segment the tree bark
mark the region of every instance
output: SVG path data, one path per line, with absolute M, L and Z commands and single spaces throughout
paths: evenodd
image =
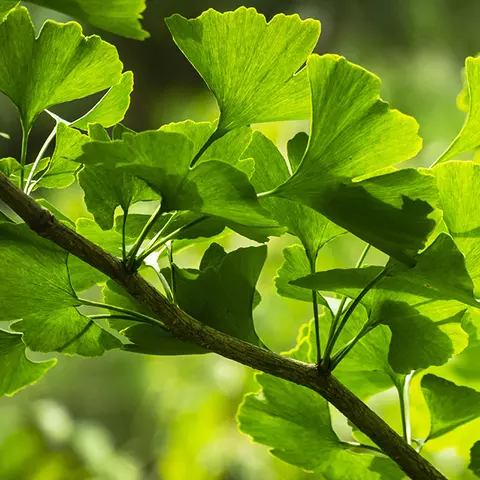
M 60 222 L 56 217 L 19 189 L 0 171 L 0 199 L 22 218 L 31 229 L 102 272 L 121 286 L 131 295 L 150 309 L 171 331 L 173 335 L 179 339 L 193 343 L 225 357 L 252 368 L 308 388 L 317 392 L 334 406 L 365 434 L 413 480 L 447 479 L 441 473 L 406 442 L 385 422 L 364 403 L 328 372 L 319 371 L 316 365 L 300 362 L 258 347 L 214 329 L 196 320 L 170 302 L 138 273 L 129 273 L 120 260 Z

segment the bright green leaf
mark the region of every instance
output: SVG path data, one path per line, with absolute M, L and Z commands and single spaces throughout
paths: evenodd
M 475 292 L 480 294 L 480 191 L 478 187 L 480 180 L 480 165 L 470 162 L 452 161 L 435 167 L 431 172 L 436 176 L 439 193 L 439 199 L 443 213 L 443 218 L 450 234 L 458 247 L 465 257 L 466 267 L 475 285 Z
M 269 193 L 296 201 L 312 208 L 325 215 L 332 221 L 388 254 L 408 264 L 412 263 L 412 256 L 425 245 L 425 240 L 436 223 L 427 216 L 433 211 L 431 204 L 435 203 L 436 191 L 433 178 L 413 170 L 405 170 L 373 177 L 359 182 L 353 179 L 410 159 L 421 149 L 421 138 L 417 135 L 418 125 L 414 119 L 392 109 L 379 98 L 380 81 L 376 76 L 336 55 L 309 56 L 307 66 L 310 80 L 313 106 L 311 133 L 307 151 L 298 169 L 290 179 Z
M 476 419 L 480 416 L 480 393 L 470 387 L 459 386 L 452 382 L 434 375 L 428 374 L 423 377 L 421 383 L 422 389 L 428 406 L 430 411 L 431 423 L 431 430 L 428 438 L 432 439 L 443 435 L 464 424 Z
M 44 362 L 33 362 L 27 358 L 25 350 L 25 344 L 21 341 L 23 336 L 0 330 L 0 396 L 5 395 L 10 396 L 22 389 L 39 381 L 46 373 L 51 368 L 56 364 L 56 360 L 52 359 Z
M 97 123 L 106 128 L 112 127 L 122 121 L 130 105 L 130 94 L 132 93 L 134 80 L 133 73 L 129 71 L 123 74 L 119 83 L 111 87 L 108 91 L 102 98 L 93 108 L 80 118 L 70 125 L 70 126 L 87 131 L 89 123 Z
M 102 328 L 96 322 L 81 314 L 74 308 L 57 309 L 50 313 L 33 313 L 26 316 L 20 321 L 10 326 L 14 331 L 23 332 L 25 342 L 32 351 L 49 352 L 53 351 L 71 355 L 79 355 L 87 357 L 94 357 L 101 356 L 108 350 L 120 348 L 121 344 L 119 340 Z
M 35 184 L 35 188 L 55 188 L 59 189 L 69 187 L 75 180 L 75 174 L 80 168 L 79 164 L 69 159 L 78 157 L 83 153 L 82 146 L 90 141 L 88 137 L 82 134 L 77 130 L 68 126 L 61 122 L 57 127 L 55 149 L 50 161 L 48 169 Z
M 37 39 L 28 11 L 22 7 L 12 11 L 0 26 L 0 62 L 4 67 L 0 73 L 0 90 L 10 98 L 19 110 L 24 130 L 29 131 L 37 115 L 46 109 L 58 104 L 85 97 L 111 87 L 120 81 L 122 68 L 116 49 L 96 36 L 85 38 L 80 27 L 77 23 L 60 24 L 50 21 L 46 21 Z
M 40 237 L 25 225 L 16 225 L 8 223 L 0 223 L 0 268 L 6 279 L 0 283 L 0 320 L 9 320 L 24 319 L 14 324 L 16 329 L 23 332 L 26 345 L 33 350 L 47 352 L 52 350 L 89 356 L 101 355 L 106 349 L 119 347 L 118 341 L 95 323 L 90 324 L 90 320 L 79 313 L 75 307 L 82 305 L 72 288 L 67 267 L 67 253 L 49 241 Z
M 255 192 L 246 175 L 227 163 L 213 160 L 198 163 L 194 168 L 189 168 L 196 152 L 196 146 L 185 135 L 162 130 L 156 131 L 149 131 L 134 135 L 124 135 L 123 140 L 108 142 L 92 142 L 84 146 L 84 155 L 78 160 L 89 165 L 80 174 L 80 182 L 86 190 L 84 172 L 91 170 L 90 164 L 101 164 L 102 168 L 115 169 L 115 178 L 123 173 L 134 175 L 143 180 L 162 197 L 162 206 L 164 211 L 179 210 L 189 210 L 223 218 L 241 225 L 267 230 L 277 227 L 276 223 L 268 217 L 268 213 L 259 205 Z M 102 191 L 102 183 L 110 179 L 98 178 L 95 187 L 88 185 L 89 190 L 94 190 L 96 194 L 89 209 L 97 207 Z
M 266 374 L 259 374 L 255 377 L 261 388 L 260 392 L 247 395 L 239 410 L 238 417 L 240 430 L 251 437 L 255 441 L 266 445 L 272 448 L 271 453 L 282 460 L 310 471 L 314 471 L 331 480 L 377 479 L 385 478 L 370 468 L 374 457 L 370 454 L 355 454 L 350 445 L 339 440 L 332 427 L 328 403 L 320 395 L 306 388 Z M 310 363 L 315 361 L 315 352 L 312 346 L 314 331 L 305 325 L 300 332 L 297 347 L 286 355 Z
M 468 115 L 461 131 L 444 153 L 440 157 L 437 161 L 437 163 L 446 161 L 455 157 L 464 152 L 471 152 L 480 146 L 480 58 L 468 57 L 465 62 L 466 85 L 468 101 Z
M 308 79 L 304 70 L 297 74 L 316 44 L 320 33 L 320 23 L 313 20 L 302 21 L 297 15 L 287 16 L 280 14 L 267 23 L 265 17 L 252 8 L 242 7 L 233 12 L 220 13 L 211 9 L 195 19 L 188 20 L 177 14 L 165 20 L 177 45 L 199 73 L 216 98 L 220 109 L 219 131 L 223 133 L 236 127 L 262 122 L 308 118 L 311 110 L 308 89 Z
M 289 232 L 299 238 L 306 250 L 309 258 L 314 262 L 320 249 L 330 241 L 342 234 L 344 230 L 331 222 L 322 215 L 310 208 L 287 199 L 270 197 L 261 199 L 261 204 L 270 211 L 273 217 L 282 225 L 288 227 Z M 254 132 L 251 144 L 245 152 L 243 157 L 252 157 L 255 161 L 255 171 L 252 177 L 251 181 L 258 193 L 270 190 L 290 178 L 289 165 L 273 143 L 259 132 Z
M 257 345 L 262 345 L 254 327 L 252 312 L 254 306 L 255 286 L 266 258 L 266 247 L 251 247 L 239 249 L 219 257 L 217 245 L 212 244 L 205 254 L 206 259 L 202 262 L 204 269 L 199 271 L 184 270 L 174 266 L 176 302 L 183 310 L 196 319 L 218 330 Z M 135 325 L 121 332 L 137 345 L 125 346 L 128 350 L 159 355 L 170 354 L 203 353 L 196 347 L 177 341 L 169 340 L 163 331 L 155 327 Z M 219 262 L 211 262 L 213 252 Z

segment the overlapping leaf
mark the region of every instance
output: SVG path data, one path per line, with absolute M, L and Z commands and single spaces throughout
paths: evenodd
M 327 243 L 343 233 L 343 229 L 339 227 L 311 208 L 283 198 L 265 198 L 260 201 L 271 213 L 273 217 L 282 225 L 286 226 L 289 232 L 299 238 L 303 245 L 311 262 L 315 262 L 319 250 Z M 271 141 L 259 132 L 254 132 L 251 143 L 244 154 L 244 158 L 253 158 L 255 162 L 255 171 L 251 181 L 258 193 L 268 191 L 285 182 L 290 178 L 289 166 L 292 172 L 297 165 L 289 165 L 275 146 Z M 297 153 L 299 149 L 297 145 L 290 144 L 291 157 L 297 159 L 302 155 Z M 300 152 L 303 145 L 299 144 Z
M 424 395 L 430 411 L 431 423 L 431 427 L 428 439 L 433 439 L 445 434 L 462 425 L 480 417 L 480 393 L 470 387 L 459 386 L 452 382 L 436 376 L 432 374 L 427 374 L 422 379 L 421 384 Z
M 127 37 L 142 40 L 149 36 L 148 32 L 142 29 L 140 22 L 142 18 L 142 13 L 146 7 L 146 0 L 110 0 L 108 3 L 101 0 L 70 0 L 66 2 L 62 0 L 27 0 L 31 3 L 34 3 L 69 15 L 94 26 L 113 33 Z
M 175 297 L 179 306 L 194 318 L 223 332 L 257 345 L 261 343 L 255 331 L 252 314 L 255 297 L 255 286 L 266 257 L 266 247 L 254 247 L 242 248 L 226 254 L 218 245 L 212 244 L 205 254 L 201 266 L 201 271 L 184 270 L 174 266 L 175 286 Z M 122 331 L 133 343 L 124 348 L 134 351 L 159 355 L 170 354 L 205 353 L 206 351 L 195 346 L 179 341 L 159 328 L 147 325 L 139 324 Z M 129 301 L 129 308 L 142 309 L 133 299 L 120 299 L 121 292 L 110 287 L 104 294 L 107 301 L 117 304 Z M 121 324 L 122 330 L 126 326 Z
M 25 225 L 16 225 L 9 223 L 0 223 L 0 265 L 4 279 L 0 284 L 0 320 L 22 320 L 11 327 L 23 332 L 26 345 L 34 350 L 46 352 L 53 351 L 90 356 L 97 356 L 112 348 L 118 348 L 119 342 L 98 325 L 79 313 L 75 308 L 81 304 L 71 286 L 67 266 L 67 253 L 58 247 L 29 230 Z
M 475 285 L 475 290 L 478 294 L 480 289 L 480 192 L 478 187 L 480 180 L 480 165 L 470 162 L 452 161 L 435 167 L 432 171 L 437 180 L 440 204 L 443 211 L 443 218 L 450 234 L 458 247 L 465 257 L 466 267 Z
M 447 149 L 440 157 L 437 161 L 437 163 L 446 161 L 455 157 L 464 152 L 469 152 L 477 149 L 480 145 L 480 58 L 468 57 L 465 63 L 466 85 L 468 101 L 468 115 L 461 131 Z
M 22 389 L 39 381 L 46 373 L 51 368 L 56 364 L 56 360 L 53 359 L 42 362 L 34 362 L 28 359 L 25 352 L 26 348 L 21 335 L 0 330 L 0 397 L 4 395 L 10 396 Z
M 115 169 L 115 176 L 123 173 L 132 175 L 143 180 L 162 197 L 162 207 L 165 212 L 173 210 L 189 210 L 222 218 L 240 225 L 252 227 L 267 231 L 277 227 L 277 223 L 270 219 L 267 212 L 259 205 L 255 192 L 246 175 L 226 162 L 214 160 L 200 162 L 191 169 L 190 165 L 198 149 L 198 145 L 190 140 L 192 134 L 173 133 L 171 125 L 156 131 L 149 131 L 134 135 L 125 133 L 123 139 L 110 142 L 91 142 L 84 146 L 84 155 L 78 160 L 87 164 L 86 172 L 93 165 L 99 165 L 110 170 Z M 198 130 L 205 131 L 204 124 L 198 124 Z M 98 189 L 101 189 L 101 178 L 98 178 Z
M 480 477 L 480 441 L 479 441 L 474 444 L 474 445 L 471 450 L 470 457 L 469 469 L 476 474 L 477 477 Z
M 316 472 L 332 480 L 374 479 L 387 478 L 402 478 L 402 475 L 391 461 L 387 461 L 379 468 L 378 464 L 373 469 L 372 462 L 375 456 L 368 454 L 357 454 L 352 451 L 351 445 L 341 442 L 333 430 L 327 401 L 311 390 L 266 374 L 259 374 L 256 378 L 261 388 L 260 392 L 246 396 L 238 414 L 239 427 L 242 432 L 252 437 L 254 441 L 267 445 L 272 448 L 271 453 L 282 460 L 307 470 Z M 286 355 L 299 360 L 309 362 L 315 361 L 315 352 L 312 346 L 314 331 L 305 325 L 300 332 L 297 347 Z
M 24 130 L 29 131 L 36 116 L 45 109 L 58 104 L 85 97 L 108 88 L 118 83 L 121 78 L 122 64 L 114 47 L 94 36 L 87 38 L 83 36 L 79 25 L 74 23 L 60 24 L 50 21 L 46 21 L 37 39 L 27 10 L 22 7 L 12 11 L 0 26 L 0 62 L 3 66 L 0 75 L 0 90 L 10 98 L 19 110 Z
M 336 55 L 313 56 L 309 57 L 307 65 L 311 88 L 313 107 L 312 125 L 309 145 L 302 162 L 293 176 L 273 191 L 273 195 L 291 199 L 311 207 L 346 229 L 388 254 L 407 264 L 412 264 L 412 256 L 425 245 L 426 239 L 436 222 L 429 217 L 436 199 L 434 180 L 431 176 L 409 169 L 381 175 L 355 182 L 354 179 L 406 160 L 414 156 L 421 148 L 421 139 L 417 136 L 418 125 L 414 119 L 392 109 L 379 98 L 380 80 L 372 74 Z
M 308 118 L 311 110 L 306 71 L 297 72 L 313 49 L 320 35 L 320 23 L 313 20 L 302 21 L 298 16 L 277 15 L 269 22 L 253 8 L 242 7 L 233 12 L 220 13 L 211 9 L 195 19 L 188 20 L 177 14 L 165 20 L 177 45 L 199 73 L 216 98 L 220 109 L 219 131 L 223 133 L 236 127 L 260 122 Z

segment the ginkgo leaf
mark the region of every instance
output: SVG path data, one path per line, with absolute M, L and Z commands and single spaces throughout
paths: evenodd
M 379 98 L 380 81 L 376 76 L 336 55 L 310 56 L 307 65 L 311 88 L 313 111 L 310 139 L 307 150 L 300 165 L 292 177 L 267 194 L 291 199 L 308 206 L 323 214 L 332 221 L 388 254 L 407 264 L 412 264 L 412 256 L 425 245 L 426 239 L 436 222 L 429 217 L 436 199 L 436 191 L 433 177 L 410 169 L 380 175 L 360 181 L 353 181 L 358 177 L 369 174 L 413 157 L 421 149 L 421 140 L 417 133 L 418 125 L 414 119 L 392 109 Z
M 35 38 L 35 30 L 27 10 L 21 7 L 12 11 L 0 26 L 0 63 L 4 66 L 0 73 L 0 90 L 10 98 L 19 110 L 24 130 L 28 132 L 38 114 L 44 110 L 58 104 L 81 98 L 99 92 L 117 84 L 121 78 L 122 64 L 119 59 L 115 47 L 94 36 L 86 38 L 82 34 L 81 27 L 75 23 L 60 24 L 48 20 L 43 26 L 38 38 Z
M 480 165 L 470 162 L 451 161 L 436 167 L 431 171 L 436 176 L 439 193 L 439 199 L 443 213 L 443 218 L 450 234 L 458 247 L 465 257 L 466 267 L 475 285 L 477 295 L 480 291 L 480 193 L 478 186 L 480 179 Z
M 95 356 L 103 354 L 105 350 L 119 347 L 119 342 L 97 324 L 80 314 L 76 309 L 81 304 L 72 287 L 67 266 L 67 253 L 49 241 L 40 237 L 23 224 L 0 223 L 0 269 L 6 278 L 0 283 L 0 320 L 23 320 L 14 324 L 13 328 L 23 332 L 26 345 L 33 350 L 46 352 L 56 351 L 87 356 Z
M 93 108 L 80 118 L 71 124 L 70 126 L 87 131 L 89 123 L 96 123 L 101 125 L 106 128 L 116 125 L 123 120 L 130 105 L 130 96 L 133 90 L 134 78 L 132 72 L 128 71 L 123 74 L 119 83 L 112 86 L 97 104 Z
M 145 181 L 162 199 L 162 209 L 166 212 L 173 210 L 189 210 L 224 218 L 237 224 L 268 230 L 279 225 L 269 218 L 268 212 L 259 205 L 254 189 L 245 174 L 227 163 L 215 160 L 200 162 L 193 168 L 189 168 L 197 149 L 193 142 L 184 135 L 161 129 L 157 131 L 149 131 L 134 135 L 125 134 L 123 139 L 110 142 L 91 142 L 84 146 L 84 155 L 77 160 L 87 165 L 86 172 L 94 165 L 102 165 L 102 168 L 115 169 L 115 177 L 123 173 L 132 175 Z M 102 179 L 98 178 L 97 196 L 100 196 Z M 80 175 L 80 182 L 85 189 L 85 180 L 82 181 L 83 170 Z
M 272 454 L 284 461 L 309 471 L 313 471 L 331 480 L 352 480 L 360 478 L 369 480 L 386 478 L 369 467 L 375 457 L 370 454 L 357 454 L 352 451 L 352 445 L 340 441 L 333 429 L 327 401 L 313 391 L 306 388 L 266 374 L 257 374 L 256 379 L 261 388 L 259 392 L 247 395 L 239 409 L 238 418 L 240 431 L 248 435 L 256 442 L 269 446 Z M 311 363 L 315 361 L 314 340 L 314 330 L 305 325 L 300 332 L 296 348 L 285 355 L 292 358 Z M 392 473 L 397 470 L 392 461 L 387 463 L 392 466 Z
M 452 382 L 431 374 L 427 374 L 422 378 L 421 385 L 428 407 L 430 411 L 431 425 L 430 433 L 427 439 L 433 439 L 445 434 L 460 426 L 477 418 L 480 417 L 480 393 L 471 388 L 463 386 L 459 386 Z
M 220 13 L 210 9 L 197 18 L 188 20 L 177 14 L 167 18 L 166 22 L 176 44 L 199 73 L 216 98 L 220 109 L 219 132 L 223 133 L 236 127 L 262 122 L 308 118 L 311 110 L 307 76 L 305 70 L 298 72 L 317 43 L 320 32 L 320 22 L 313 20 L 301 20 L 298 15 L 286 16 L 282 14 L 276 15 L 267 23 L 265 17 L 252 8 L 241 7 L 233 12 Z
M 25 352 L 26 348 L 21 335 L 0 330 L 0 397 L 4 395 L 10 396 L 22 389 L 39 381 L 56 363 L 55 359 L 48 360 L 43 362 L 34 362 L 28 359 Z
M 142 13 L 146 7 L 146 0 L 109 0 L 109 2 L 104 2 L 100 0 L 70 0 L 66 2 L 62 0 L 28 0 L 28 2 L 46 7 L 74 17 L 79 20 L 115 34 L 139 40 L 143 40 L 149 37 L 149 33 L 142 29 L 140 22 L 142 18 Z
M 287 199 L 269 197 L 260 200 L 261 204 L 270 211 L 273 217 L 282 225 L 287 227 L 289 232 L 299 238 L 305 248 L 308 258 L 314 263 L 319 250 L 327 243 L 344 233 L 343 229 L 334 224 L 325 217 L 309 207 L 297 203 Z M 290 178 L 289 165 L 277 148 L 269 139 L 259 132 L 254 132 L 250 145 L 244 153 L 244 157 L 249 157 L 255 159 L 255 172 L 250 180 L 258 193 L 273 189 Z
M 49 352 L 55 351 L 64 354 L 92 357 L 102 356 L 108 350 L 121 348 L 121 342 L 101 327 L 94 321 L 78 312 L 76 308 L 65 308 L 46 313 L 34 313 L 24 316 L 23 320 L 14 323 L 10 328 L 15 331 L 22 332 L 25 343 L 32 351 Z
M 35 184 L 35 188 L 54 188 L 58 189 L 65 188 L 72 184 L 75 180 L 75 174 L 80 168 L 79 164 L 70 159 L 75 158 L 79 156 L 83 153 L 82 146 L 90 141 L 89 137 L 61 122 L 57 127 L 55 141 L 55 149 L 50 161 L 48 169 Z
M 266 258 L 266 246 L 256 247 L 241 248 L 221 256 L 219 263 L 207 267 L 203 261 L 204 270 L 194 272 L 174 266 L 175 286 L 175 298 L 180 308 L 196 319 L 218 330 L 257 345 L 262 344 L 255 330 L 252 313 L 254 306 L 256 284 Z M 185 347 L 180 351 L 166 351 L 164 344 L 164 333 L 153 327 L 138 325 L 129 328 L 122 333 L 137 345 L 124 347 L 139 352 L 156 354 L 189 353 L 191 345 L 186 352 Z M 218 250 L 218 245 L 212 244 L 204 255 L 209 256 L 212 249 Z M 157 344 L 152 340 L 159 334 Z M 199 353 L 198 346 L 195 351 L 190 353 Z
M 277 273 L 277 275 L 274 279 L 278 294 L 282 296 L 308 302 L 312 301 L 312 293 L 305 289 L 289 283 L 302 277 L 307 278 L 311 271 L 310 263 L 305 250 L 301 245 L 292 245 L 283 250 L 284 261 Z
M 464 124 L 460 132 L 444 153 L 439 158 L 436 163 L 444 162 L 455 157 L 464 152 L 469 152 L 477 149 L 480 145 L 480 58 L 471 57 L 467 57 L 465 64 L 466 85 L 468 100 L 468 115 Z
M 115 174 L 109 169 L 102 166 L 93 166 L 87 165 L 78 173 L 78 179 L 81 186 L 85 193 L 85 202 L 90 213 L 94 216 L 95 220 L 102 229 L 108 230 L 113 227 L 115 210 L 119 205 L 124 212 L 128 212 L 131 205 L 140 201 L 158 200 L 159 196 L 142 180 L 125 171 L 115 171 Z M 85 142 L 83 150 L 90 144 L 101 145 L 108 145 L 115 142 L 103 141 L 98 141 L 92 142 Z M 70 160 L 80 161 L 85 158 L 83 153 L 80 155 L 76 155 Z M 90 138 L 92 136 L 92 123 L 89 127 Z M 93 135 L 99 135 L 98 131 Z

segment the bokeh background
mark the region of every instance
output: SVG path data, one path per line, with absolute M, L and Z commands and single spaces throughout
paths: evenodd
M 0 479 L 71 480 L 81 479 L 144 480 L 294 480 L 322 478 L 283 463 L 270 455 L 265 447 L 254 444 L 237 430 L 235 415 L 244 393 L 256 389 L 252 371 L 215 355 L 167 358 L 112 352 L 99 359 L 61 357 L 58 365 L 38 384 L 10 398 L 0 398 Z M 465 115 L 456 108 L 456 96 L 462 88 L 461 73 L 465 57 L 480 52 L 480 3 L 476 0 L 293 0 L 260 0 L 247 3 L 271 18 L 276 12 L 293 13 L 322 20 L 322 33 L 316 53 L 338 53 L 376 73 L 383 79 L 382 96 L 396 107 L 418 119 L 425 147 L 413 163 L 428 166 L 444 149 L 461 127 Z M 96 33 L 117 46 L 126 68 L 134 71 L 136 87 L 125 125 L 137 130 L 154 129 L 173 120 L 213 120 L 218 112 L 212 95 L 172 41 L 162 18 L 177 12 L 191 18 L 211 7 L 224 12 L 244 4 L 234 0 L 149 0 L 143 24 L 152 37 L 141 43 L 84 27 L 87 33 Z M 282 261 L 281 249 L 294 241 L 289 237 L 270 241 L 268 262 L 258 285 L 263 301 L 255 312 L 256 327 L 264 342 L 277 352 L 293 347 L 299 326 L 311 318 L 310 305 L 278 297 L 272 280 Z M 426 454 L 437 461 L 452 478 L 473 479 L 466 470 L 468 450 L 478 437 L 479 422 L 472 422 L 434 444 Z M 352 266 L 364 245 L 350 236 L 343 236 L 321 252 L 318 267 L 322 269 Z M 0 139 L 1 156 L 20 156 L 20 131 L 17 112 L 6 98 L 0 97 L 0 130 L 10 134 L 11 141 Z M 461 384 L 480 386 L 477 376 L 478 350 L 472 349 L 436 372 Z M 72 219 L 87 215 L 80 190 L 75 185 L 61 192 L 38 191 Z M 298 130 L 308 130 L 307 122 L 261 125 L 262 130 L 282 147 Z M 387 392 L 370 403 L 395 426 L 401 428 L 395 392 Z M 421 437 L 428 430 L 428 416 L 422 406 L 417 383 L 412 388 L 414 435 Z M 30 142 L 30 162 L 54 125 L 46 114 L 38 120 Z M 70 121 L 85 112 L 96 100 L 92 98 L 57 107 L 54 111 Z M 196 267 L 205 245 L 198 245 L 176 258 L 181 266 Z M 67 21 L 66 17 L 44 9 L 29 7 L 38 29 L 46 18 Z M 247 242 L 231 235 L 220 240 L 229 250 Z M 367 263 L 382 262 L 382 254 L 371 252 Z

